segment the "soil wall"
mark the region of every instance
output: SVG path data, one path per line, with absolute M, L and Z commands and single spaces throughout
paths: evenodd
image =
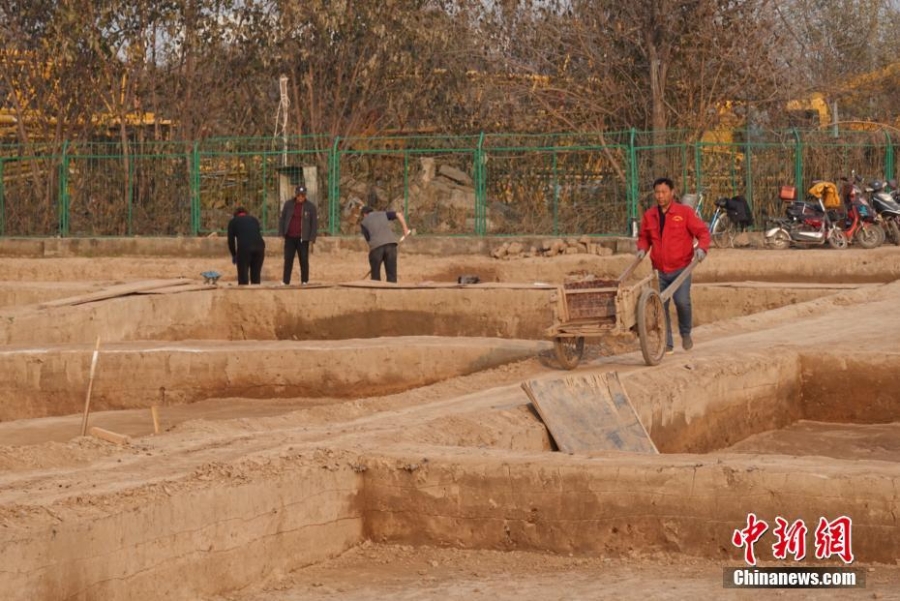
M 556 289 L 515 287 L 419 288 L 354 288 L 337 286 L 304 290 L 277 288 L 249 289 L 227 288 L 171 294 L 134 295 L 79 305 L 43 309 L 23 306 L 0 311 L 0 344 L 42 344 L 93 343 L 98 337 L 106 341 L 160 340 L 332 340 L 389 336 L 480 336 L 517 339 L 545 339 L 545 329 L 555 322 L 551 301 Z M 823 286 L 796 287 L 733 284 L 709 286 L 697 285 L 692 288 L 695 326 L 798 303 L 835 293 L 842 288 Z
M 143 490 L 127 490 L 105 497 L 93 496 L 72 510 L 61 505 L 45 510 L 55 519 L 48 521 L 43 511 L 32 520 L 20 515 L 15 528 L 0 528 L 0 587 L 5 601 L 28 601 L 62 599 L 149 601 L 161 599 L 195 599 L 240 588 L 274 573 L 285 572 L 336 556 L 360 541 L 363 530 L 358 474 L 346 466 L 336 469 L 283 465 L 279 473 L 262 472 L 266 478 L 247 479 L 241 471 L 214 466 L 196 475 L 200 487 L 185 483 L 151 484 Z
M 222 342 L 172 344 L 154 343 L 135 348 L 116 343 L 100 347 L 90 403 L 93 410 L 124 409 L 183 403 L 218 397 L 270 398 L 306 396 L 311 397 L 359 398 L 393 393 L 532 357 L 550 347 L 547 342 L 467 338 L 409 337 L 400 345 L 384 339 L 354 340 L 320 343 L 286 342 L 270 344 Z M 0 351 L 0 421 L 77 413 L 82 410 L 88 385 L 94 345 L 79 348 Z
M 818 460 L 749 457 L 643 456 L 615 453 L 605 456 L 582 458 L 547 454 L 531 459 L 522 455 L 492 460 L 487 457 L 442 455 L 423 463 L 418 457 L 413 470 L 397 470 L 393 466 L 404 458 L 370 462 L 365 477 L 365 526 L 367 538 L 389 542 L 486 549 L 547 551 L 559 554 L 612 556 L 661 551 L 740 561 L 742 551 L 731 544 L 732 532 L 745 526 L 748 512 L 771 519 L 790 508 L 790 520 L 802 518 L 808 525 L 843 515 L 864 516 L 853 523 L 853 552 L 871 562 L 893 562 L 900 552 L 900 539 L 896 538 L 895 491 L 900 481 L 895 466 L 873 461 L 867 473 L 844 470 L 838 461 L 825 464 Z M 756 545 L 757 556 L 764 560 L 772 560 L 770 545 Z
M 757 353 L 732 353 L 726 361 L 713 357 L 667 361 L 656 370 L 622 374 L 622 382 L 634 408 L 661 453 L 704 453 L 723 448 L 756 433 L 783 427 L 803 416 L 800 401 L 802 383 L 799 374 L 800 359 L 796 353 L 761 354 Z

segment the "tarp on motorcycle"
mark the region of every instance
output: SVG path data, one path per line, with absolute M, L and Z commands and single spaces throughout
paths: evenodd
M 810 195 L 821 199 L 826 209 L 838 209 L 842 205 L 836 184 L 829 182 L 819 182 L 811 187 L 808 191 Z
M 726 211 L 730 220 L 742 229 L 753 225 L 753 216 L 749 204 L 744 196 L 739 195 L 726 199 L 725 204 Z

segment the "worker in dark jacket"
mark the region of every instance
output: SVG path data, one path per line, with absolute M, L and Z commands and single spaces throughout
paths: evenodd
M 371 206 L 367 206 L 362 209 L 363 219 L 361 223 L 361 230 L 370 248 L 369 259 L 371 270 L 371 280 L 381 281 L 381 264 L 385 265 L 386 278 L 388 282 L 397 283 L 398 239 L 395 234 L 390 222 L 395 220 L 399 222 L 402 228 L 404 237 L 411 233 L 401 212 L 389 211 L 375 211 Z
M 311 249 L 310 245 L 315 243 L 318 225 L 316 208 L 314 204 L 307 199 L 307 191 L 304 185 L 295 187 L 295 197 L 284 203 L 279 222 L 279 235 L 284 238 L 284 256 L 283 285 L 289 285 L 291 281 L 291 275 L 294 256 L 299 255 L 301 281 L 301 286 L 309 283 L 309 256 Z
M 265 243 L 261 233 L 259 221 L 253 216 L 248 213 L 244 207 L 238 207 L 228 225 L 228 246 L 232 257 L 232 261 L 237 267 L 238 285 L 260 284 L 261 278 L 261 272 L 265 254 Z

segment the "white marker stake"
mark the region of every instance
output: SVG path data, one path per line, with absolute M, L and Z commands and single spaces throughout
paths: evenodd
M 83 436 L 87 436 L 87 426 L 90 407 L 90 402 L 93 383 L 95 375 L 96 367 L 98 361 L 100 341 L 100 337 L 98 335 L 95 348 L 93 355 L 90 369 L 89 380 L 86 396 L 84 411 L 81 434 Z

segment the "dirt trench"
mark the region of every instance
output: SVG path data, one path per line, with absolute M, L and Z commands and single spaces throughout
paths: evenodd
M 134 296 L 48 311 L 30 305 L 39 293 L 10 302 L 1 314 L 5 386 L 15 389 L 0 406 L 25 418 L 0 424 L 0 583 L 13 598 L 254 598 L 276 601 L 322 594 L 302 574 L 375 542 L 393 549 L 417 547 L 437 561 L 464 563 L 436 549 L 475 550 L 483 560 L 483 591 L 502 598 L 504 588 L 491 577 L 504 563 L 486 552 L 571 559 L 569 578 L 596 574 L 594 561 L 629 562 L 648 577 L 634 591 L 663 599 L 669 585 L 650 582 L 672 559 L 739 566 L 742 551 L 729 541 L 751 511 L 769 521 L 782 514 L 814 524 L 819 517 L 853 516 L 855 555 L 882 595 L 898 583 L 895 509 L 900 471 L 893 445 L 897 444 L 896 320 L 884 320 L 900 300 L 900 285 L 887 282 L 900 254 L 879 248 L 877 255 L 846 255 L 885 264 L 885 271 L 785 284 L 786 262 L 798 259 L 797 273 L 815 273 L 833 254 L 782 254 L 768 284 L 753 252 L 730 251 L 695 284 L 696 346 L 648 369 L 634 349 L 592 345 L 584 362 L 573 372 L 560 372 L 541 333 L 551 319 L 548 289 L 344 289 L 340 287 L 234 290 L 155 297 Z M 661 454 L 654 456 L 609 452 L 583 456 L 561 455 L 519 386 L 525 379 L 587 376 L 615 370 Z M 95 337 L 110 345 L 97 382 L 95 424 L 129 433 L 131 442 L 119 447 L 77 433 Z M 422 573 L 398 588 L 347 574 L 334 591 L 365 599 L 414 594 L 430 576 Z M 522 262 L 522 281 L 557 283 L 583 260 L 562 259 L 561 264 Z M 516 570 L 520 598 L 532 598 L 561 576 L 537 570 Z M 796 433 L 830 428 L 832 444 L 806 447 Z M 697 582 L 697 572 L 685 572 L 678 582 L 707 596 L 723 591 Z M 419 277 L 458 271 L 429 257 Z M 383 550 L 360 566 L 377 576 L 386 573 Z M 164 428 L 154 436 L 147 406 L 158 404 Z M 333 256 L 331 266 L 348 272 L 356 257 Z M 501 280 L 516 272 L 511 261 L 492 265 Z M 753 283 L 728 277 L 728 268 L 755 275 Z M 295 373 L 281 391 L 263 384 Z M 616 271 L 620 256 L 591 266 Z M 317 387 L 341 382 L 351 395 Z M 413 334 L 423 327 L 440 333 L 424 340 Z M 161 275 L 171 276 L 168 260 L 157 263 Z M 600 577 L 597 592 L 617 590 Z M 20 281 L 31 265 L 5 277 Z M 764 561 L 779 563 L 758 546 Z

